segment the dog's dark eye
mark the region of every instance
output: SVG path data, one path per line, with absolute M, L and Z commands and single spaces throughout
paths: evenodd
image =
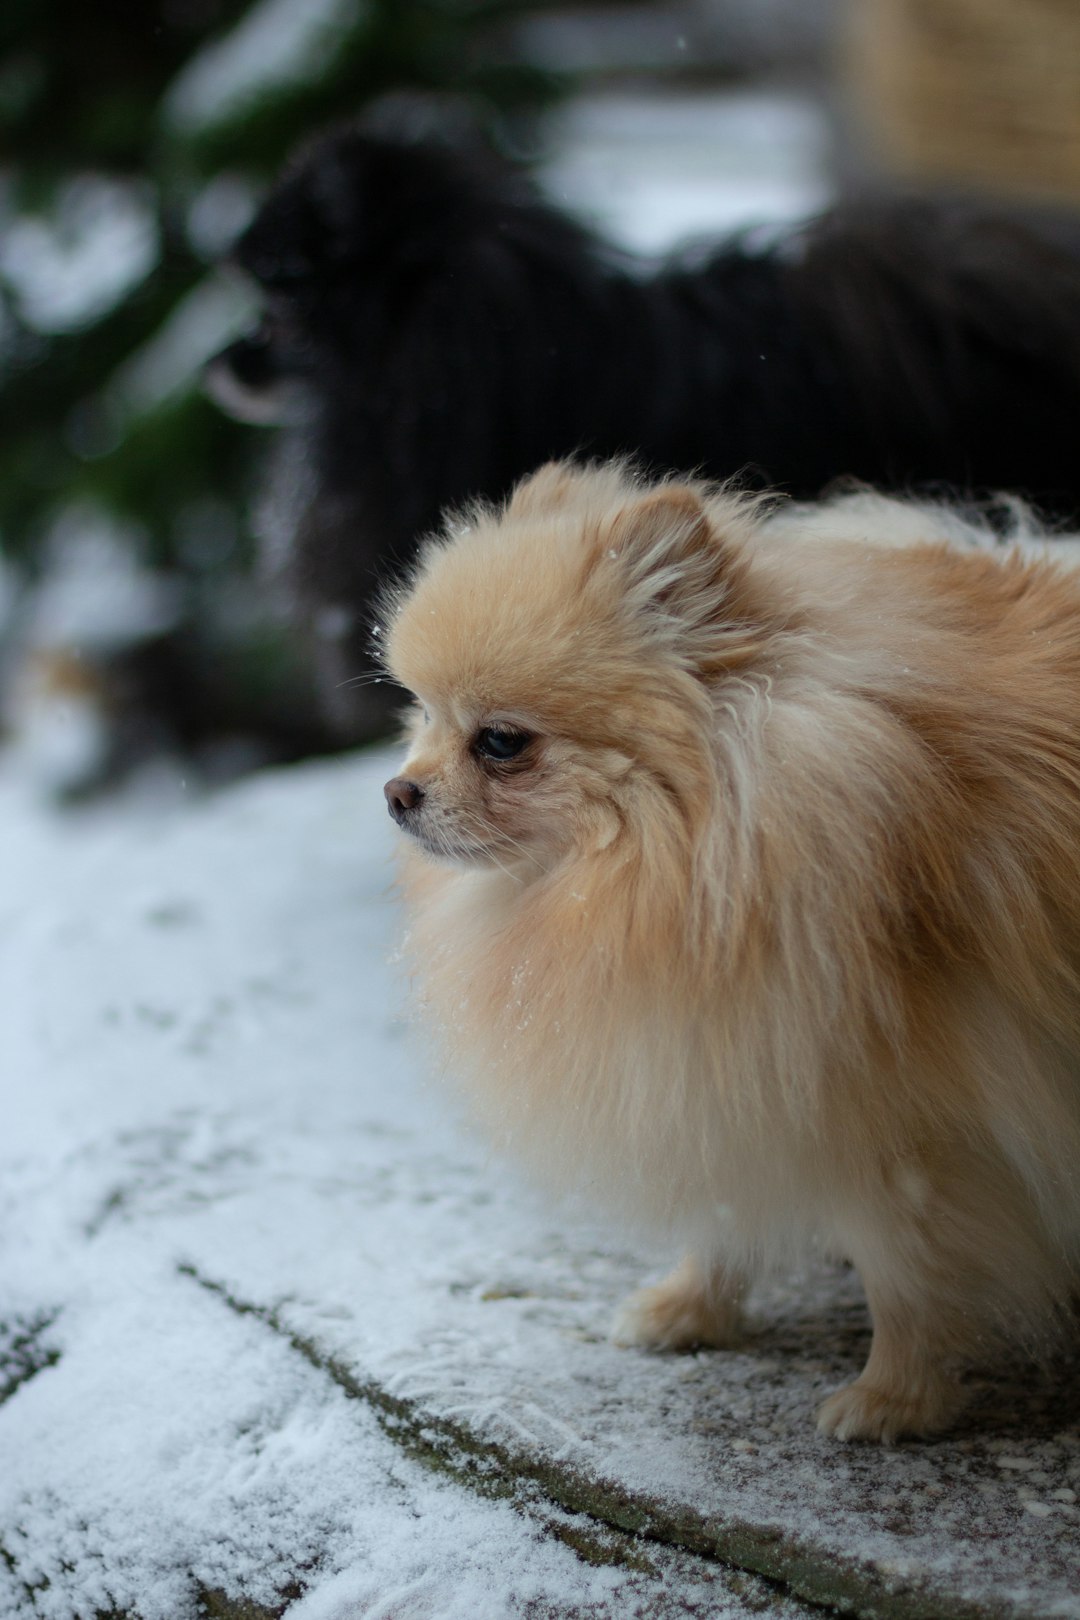
M 487 727 L 480 730 L 477 734 L 473 744 L 474 752 L 483 759 L 499 762 L 507 761 L 515 758 L 522 753 L 532 740 L 532 733 L 504 728 Z

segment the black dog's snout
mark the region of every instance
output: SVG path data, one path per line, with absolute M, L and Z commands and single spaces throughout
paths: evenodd
M 399 823 L 403 822 L 409 811 L 416 809 L 422 803 L 424 796 L 423 790 L 418 784 L 403 777 L 396 777 L 385 784 L 384 791 L 390 815 Z

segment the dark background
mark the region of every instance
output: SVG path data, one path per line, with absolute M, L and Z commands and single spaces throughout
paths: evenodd
M 950 0 L 691 0 L 663 5 L 626 1 L 577 7 L 522 0 L 73 0 L 6 0 L 0 33 L 0 724 L 17 739 L 51 716 L 42 783 L 64 796 L 113 782 L 147 753 L 196 757 L 210 735 L 243 744 L 202 760 L 207 781 L 266 758 L 290 758 L 333 746 L 283 612 L 259 583 L 254 532 L 267 433 L 228 421 L 200 391 L 201 365 L 252 319 L 251 294 L 215 267 L 291 149 L 321 125 L 357 115 L 384 98 L 421 97 L 448 116 L 475 119 L 504 151 L 527 161 L 546 157 L 552 110 L 597 86 L 683 90 L 792 85 L 820 100 L 833 133 L 832 180 L 839 186 L 870 171 L 1054 195 L 1080 194 L 1080 40 L 1075 0 L 989 0 L 973 32 L 973 6 Z M 82 743 L 56 745 L 57 703 L 83 707 Z

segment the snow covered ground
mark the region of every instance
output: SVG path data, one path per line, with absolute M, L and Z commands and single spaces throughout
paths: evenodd
M 379 755 L 267 777 L 183 813 L 130 808 L 85 819 L 45 819 L 10 780 L 0 783 L 4 1106 L 0 1165 L 0 1312 L 9 1351 L 0 1378 L 0 1615 L 70 1617 L 118 1611 L 164 1620 L 195 1614 L 199 1593 L 242 1594 L 270 1608 L 302 1583 L 292 1620 L 339 1620 L 361 1614 L 496 1616 L 547 1603 L 559 1612 L 617 1599 L 616 1613 L 657 1613 L 666 1577 L 588 1565 L 557 1537 L 565 1514 L 486 1498 L 425 1466 L 389 1432 L 386 1411 L 355 1397 L 256 1316 L 228 1308 L 218 1288 L 288 1311 L 363 1378 L 376 1367 L 388 1392 L 442 1372 L 448 1390 L 476 1378 L 486 1353 L 445 1316 L 449 1297 L 486 1319 L 540 1278 L 559 1297 L 590 1253 L 566 1260 L 569 1239 L 462 1137 L 401 1024 L 401 987 L 389 959 L 396 926 L 389 887 L 391 831 L 380 789 L 390 764 Z M 509 1331 L 519 1348 L 520 1389 L 505 1411 L 521 1434 L 558 1438 L 559 1424 L 530 1399 L 528 1317 Z M 596 1338 L 612 1262 L 596 1256 L 600 1296 L 582 1306 Z
M 399 921 L 390 887 L 392 829 L 380 793 L 393 757 L 382 752 L 257 777 L 219 797 L 162 812 L 136 804 L 82 817 L 45 817 L 16 780 L 0 779 L 4 1104 L 0 1188 L 0 1616 L 73 1620 L 99 1613 L 182 1620 L 199 1612 L 258 1616 L 288 1605 L 289 1620 L 464 1616 L 806 1613 L 763 1581 L 729 1573 L 711 1552 L 782 1577 L 808 1597 L 852 1600 L 865 1612 L 1080 1616 L 1075 1584 L 1080 1454 L 1075 1397 L 1025 1374 L 984 1388 L 973 1424 L 954 1441 L 895 1449 L 839 1448 L 813 1434 L 811 1409 L 865 1353 L 866 1317 L 850 1276 L 824 1273 L 763 1295 L 760 1332 L 741 1354 L 661 1358 L 615 1349 L 605 1331 L 617 1299 L 660 1262 L 632 1237 L 524 1189 L 513 1166 L 493 1162 L 455 1116 L 452 1093 L 402 1015 L 405 987 L 393 958 Z

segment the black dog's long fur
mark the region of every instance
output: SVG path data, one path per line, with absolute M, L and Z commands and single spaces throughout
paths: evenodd
M 238 245 L 235 260 L 260 285 L 268 313 L 263 329 L 217 358 L 211 381 L 241 414 L 289 421 L 272 506 L 295 596 L 324 639 L 328 680 L 354 733 L 370 731 L 382 710 L 376 692 L 337 684 L 365 669 L 366 613 L 377 573 L 405 560 L 445 507 L 478 495 L 497 497 L 540 462 L 576 451 L 595 458 L 629 451 L 648 467 L 736 475 L 807 497 L 844 474 L 883 487 L 1019 492 L 1052 514 L 1080 513 L 1080 229 L 1071 223 L 1035 224 L 947 205 L 911 202 L 847 204 L 761 248 L 740 241 L 650 270 L 621 256 L 539 198 L 518 172 L 489 154 L 341 130 L 316 142 L 281 180 Z

